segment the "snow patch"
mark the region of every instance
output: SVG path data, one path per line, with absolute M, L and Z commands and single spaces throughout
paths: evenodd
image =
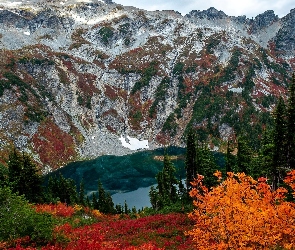
M 25 31 L 24 34 L 29 36 L 30 34 L 30 32 L 29 31 Z
M 237 88 L 231 87 L 233 88 L 229 88 L 228 90 L 236 93 L 242 93 L 243 89 L 244 88 L 238 87 Z
M 148 140 L 143 140 L 141 141 L 136 138 L 132 138 L 128 136 L 126 137 L 121 136 L 119 139 L 121 142 L 123 147 L 126 147 L 132 150 L 145 149 L 149 149 L 148 142 Z

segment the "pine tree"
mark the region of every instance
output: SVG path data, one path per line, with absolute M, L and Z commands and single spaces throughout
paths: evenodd
M 204 145 L 200 147 L 197 147 L 197 154 L 196 152 L 197 164 L 198 174 L 203 175 L 204 177 L 204 182 L 205 186 L 209 188 L 214 186 L 217 184 L 217 180 L 215 176 L 213 175 L 218 169 L 218 167 L 215 161 L 215 159 L 212 153 L 208 148 L 208 147 Z
M 86 196 L 86 207 L 91 208 L 92 206 L 91 202 L 90 201 L 89 196 Z
M 252 156 L 252 151 L 250 147 L 249 148 L 249 144 L 245 137 L 239 137 L 238 139 L 238 143 L 237 162 L 237 172 L 243 172 L 246 174 L 250 174 Z
M 187 191 L 189 192 L 192 188 L 191 183 L 194 179 L 196 176 L 198 172 L 197 166 L 197 162 L 196 155 L 197 147 L 196 143 L 197 143 L 195 130 L 191 129 L 190 129 L 187 136 L 186 149 L 186 158 L 185 162 L 186 174 L 186 181 Z
M 176 179 L 175 174 L 176 170 L 165 150 L 163 168 L 163 170 L 159 172 L 156 176 L 156 179 L 158 184 L 156 188 L 152 186 L 149 193 L 151 203 L 153 208 L 157 210 L 162 209 L 163 207 L 171 205 L 175 203 L 179 198 L 177 191 L 178 180 Z
M 40 174 L 36 165 L 32 161 L 30 156 L 24 153 L 20 153 L 14 148 L 10 153 L 9 157 L 8 166 L 9 173 L 8 176 L 9 182 L 14 192 L 18 192 L 21 195 L 25 195 L 26 199 L 31 202 L 41 202 L 43 199 L 42 178 Z
M 84 180 L 82 179 L 81 183 L 80 181 L 79 194 L 79 204 L 86 206 L 85 205 L 85 191 L 84 184 Z
M 9 184 L 8 177 L 9 173 L 8 168 L 0 163 L 0 187 L 8 186 Z
M 58 176 L 55 175 L 50 177 L 48 183 L 47 191 L 49 200 L 49 202 L 56 202 L 58 201 L 69 204 L 73 204 L 77 203 L 79 199 L 78 200 L 77 188 L 75 184 L 74 180 L 64 178 L 60 172 Z
M 163 169 L 162 171 L 158 173 L 157 178 L 156 176 L 159 186 L 159 194 L 161 198 L 164 205 L 168 205 L 176 201 L 177 199 L 177 192 L 176 185 L 178 184 L 178 180 L 176 179 L 175 174 L 176 170 L 169 157 L 165 152 L 164 159 L 164 164 Z
M 95 209 L 99 210 L 99 205 L 96 193 L 93 192 L 92 195 L 92 208 Z
M 20 182 L 22 169 L 22 164 L 21 155 L 17 152 L 15 148 L 10 152 L 9 156 L 8 165 L 9 172 L 8 175 L 9 183 L 11 184 L 13 193 L 14 192 L 19 192 L 21 188 L 20 186 Z
M 295 169 L 295 75 L 293 72 L 292 81 L 292 82 L 289 88 L 289 96 L 287 110 L 287 164 L 290 169 Z
M 111 195 L 107 192 L 105 192 L 105 191 L 102 184 L 100 180 L 98 182 L 98 210 L 103 213 L 115 213 L 114 204 L 112 200 Z
M 236 156 L 235 156 L 232 154 L 233 150 L 230 145 L 230 144 L 229 140 L 227 144 L 226 159 L 225 167 L 226 169 L 226 173 L 229 172 L 233 172 L 234 168 L 235 170 L 236 164 Z
M 154 186 L 152 186 L 149 192 L 150 202 L 152 206 L 152 207 L 154 210 L 158 210 L 161 206 L 162 208 L 162 204 L 160 204 L 159 192 L 157 190 Z M 159 185 L 158 186 L 159 188 Z
M 31 159 L 27 154 L 23 154 L 23 166 L 22 173 L 20 181 L 22 182 L 22 191 L 26 198 L 31 202 L 39 202 L 43 201 L 43 190 L 42 185 L 43 181 L 38 169 Z
M 273 150 L 271 168 L 272 183 L 272 187 L 274 190 L 278 188 L 278 183 L 285 177 L 281 175 L 285 171 L 287 162 L 286 161 L 286 153 L 288 149 L 287 150 L 286 139 L 287 124 L 286 113 L 286 108 L 284 102 L 284 101 L 280 96 L 278 104 L 275 110 L 274 115 L 275 122 L 273 134 Z
M 129 214 L 131 212 L 129 208 L 128 209 L 128 205 L 125 199 L 124 204 L 124 212 L 125 214 Z

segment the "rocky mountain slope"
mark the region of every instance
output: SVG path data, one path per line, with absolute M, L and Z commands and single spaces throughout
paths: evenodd
M 2 0 L 0 4 L 0 149 L 4 158 L 9 147 L 13 145 L 30 153 L 42 164 L 45 172 L 58 168 L 71 161 L 108 154 L 120 155 L 129 153 L 137 147 L 154 148 L 169 144 L 183 145 L 187 128 L 191 126 L 197 129 L 200 139 L 207 139 L 213 148 L 221 147 L 223 141 L 243 131 L 253 139 L 255 147 L 264 126 L 270 123 L 270 114 L 279 96 L 286 96 L 288 84 L 295 66 L 295 8 L 283 18 L 278 18 L 273 11 L 267 11 L 250 20 L 244 16 L 234 17 L 212 8 L 204 11 L 193 10 L 184 17 L 176 11 L 148 11 L 120 5 L 110 1 L 87 0 L 41 1 L 34 0 L 22 1 Z

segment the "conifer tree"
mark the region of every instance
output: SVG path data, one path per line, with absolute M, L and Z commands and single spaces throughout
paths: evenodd
M 48 183 L 48 189 L 47 187 L 48 196 L 51 200 L 49 201 L 52 202 L 61 201 L 61 202 L 69 204 L 73 204 L 77 203 L 79 199 L 78 200 L 77 188 L 75 184 L 74 180 L 64 178 L 60 172 L 57 178 L 57 176 L 50 177 Z
M 191 128 L 188 133 L 187 137 L 186 146 L 186 158 L 185 162 L 186 174 L 186 184 L 188 193 L 192 188 L 191 183 L 193 181 L 197 174 L 198 173 L 197 164 L 196 154 L 197 150 L 197 144 L 196 135 L 195 131 Z
M 156 178 L 157 178 L 159 189 L 159 194 L 162 200 L 163 204 L 168 205 L 177 200 L 177 192 L 176 185 L 178 184 L 178 180 L 176 179 L 175 174 L 176 170 L 169 157 L 165 152 L 164 158 L 164 162 L 163 171 L 159 172 Z
M 152 206 L 152 207 L 154 210 L 158 210 L 162 205 L 163 204 L 160 204 L 159 192 L 157 190 L 154 186 L 152 186 L 149 192 L 150 202 Z
M 38 169 L 31 159 L 29 155 L 19 152 L 14 148 L 10 153 L 9 157 L 8 166 L 9 171 L 8 176 L 9 182 L 13 191 L 25 196 L 30 202 L 40 202 L 43 200 L 42 181 L 41 175 L 38 173 Z
M 9 172 L 8 173 L 8 168 L 0 163 L 0 187 L 8 186 L 9 184 L 8 180 L 8 176 Z
M 43 201 L 43 197 L 42 178 L 37 167 L 28 155 L 23 153 L 23 166 L 21 179 L 22 185 L 22 191 L 26 198 L 31 202 L 39 202 Z
M 235 156 L 232 154 L 233 150 L 230 145 L 230 144 L 229 140 L 227 144 L 226 159 L 225 167 L 226 169 L 226 173 L 229 172 L 233 172 L 234 168 L 235 170 L 236 164 L 236 156 Z
M 85 191 L 84 184 L 84 180 L 82 179 L 81 183 L 80 181 L 79 194 L 79 204 L 86 206 L 85 205 Z
M 112 200 L 111 195 L 107 192 L 105 192 L 105 191 L 102 184 L 100 180 L 98 182 L 98 208 L 100 212 L 105 213 L 115 213 L 114 204 Z
M 10 152 L 8 162 L 8 164 L 9 173 L 8 174 L 9 182 L 12 186 L 12 191 L 15 192 L 19 192 L 21 188 L 20 185 L 21 176 L 22 168 L 21 155 L 17 152 L 15 148 Z
M 217 180 L 215 176 L 213 175 L 218 169 L 218 167 L 215 161 L 215 159 L 212 153 L 207 146 L 203 145 L 201 147 L 197 147 L 196 157 L 197 161 L 197 165 L 198 173 L 199 174 L 204 176 L 204 182 L 205 186 L 209 188 L 214 186 L 217 184 Z
M 99 206 L 97 196 L 95 192 L 93 192 L 92 195 L 92 208 L 95 209 L 99 210 Z
M 129 214 L 131 212 L 129 208 L 128 209 L 128 205 L 125 199 L 124 204 L 124 212 L 125 214 Z
M 295 75 L 293 72 L 292 80 L 291 84 L 289 88 L 289 94 L 287 110 L 287 164 L 290 169 L 295 169 Z
M 237 172 L 243 172 L 246 174 L 250 174 L 252 156 L 252 151 L 250 147 L 249 146 L 248 142 L 245 137 L 239 137 L 238 139 L 238 143 L 237 162 Z
M 286 167 L 286 151 L 287 153 L 286 136 L 287 129 L 286 108 L 284 102 L 284 101 L 280 96 L 278 104 L 275 110 L 274 115 L 275 123 L 273 133 L 273 150 L 271 168 L 272 183 L 272 187 L 275 191 L 277 189 L 279 181 L 283 179 L 282 173 L 285 171 Z
M 176 170 L 165 150 L 164 158 L 163 169 L 163 170 L 159 172 L 156 176 L 156 179 L 158 184 L 156 188 L 152 186 L 149 193 L 151 203 L 153 208 L 157 210 L 170 205 L 174 203 L 178 200 L 179 197 L 177 193 L 177 185 L 179 184 L 177 179 L 175 175 Z

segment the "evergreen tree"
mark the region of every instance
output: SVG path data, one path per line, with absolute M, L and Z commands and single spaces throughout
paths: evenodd
M 93 192 L 92 195 L 92 205 L 93 209 L 95 209 L 99 210 L 99 205 L 96 193 Z
M 102 184 L 100 180 L 98 182 L 98 210 L 103 213 L 115 213 L 114 204 L 112 200 L 111 195 L 107 192 L 105 192 L 105 191 Z
M 159 172 L 156 178 L 158 183 L 159 189 L 159 194 L 161 198 L 164 205 L 167 205 L 177 200 L 177 193 L 176 184 L 178 184 L 178 182 L 175 176 L 176 169 L 170 160 L 169 156 L 165 153 L 164 158 L 164 162 L 163 171 Z
M 20 153 L 14 148 L 10 153 L 9 157 L 8 166 L 8 171 L 9 169 L 8 176 L 9 182 L 13 191 L 13 192 L 17 192 L 21 195 L 25 195 L 26 199 L 31 202 L 41 202 L 43 199 L 42 182 L 42 178 L 39 172 L 37 167 L 28 155 L 24 153 Z
M 15 148 L 10 152 L 9 156 L 8 165 L 9 172 L 8 175 L 9 183 L 11 184 L 13 193 L 14 192 L 19 192 L 21 188 L 21 183 L 20 183 L 22 171 L 22 164 L 21 155 L 17 152 Z
M 186 173 L 186 181 L 187 191 L 189 192 L 192 188 L 191 183 L 194 179 L 196 176 L 198 171 L 197 166 L 197 161 L 196 157 L 197 147 L 196 143 L 197 143 L 195 131 L 191 128 L 188 133 L 187 137 L 186 146 L 186 157 L 185 161 Z
M 89 208 L 93 207 L 92 206 L 91 202 L 90 201 L 89 196 L 86 196 L 86 206 Z
M 293 72 L 292 81 L 292 82 L 289 88 L 289 96 L 287 110 L 287 164 L 290 170 L 291 169 L 295 169 L 295 75 Z
M 261 168 L 261 173 L 259 177 L 262 176 L 270 176 L 271 174 L 271 170 L 273 163 L 274 144 L 273 133 L 274 135 L 273 129 L 266 129 L 263 134 L 261 142 L 261 147 L 259 151 L 259 156 Z
M 128 209 L 128 205 L 125 199 L 124 204 L 124 212 L 125 214 L 129 214 L 131 212 L 129 208 Z
M 205 186 L 209 188 L 214 186 L 218 183 L 216 178 L 213 174 L 218 170 L 218 167 L 215 161 L 215 159 L 212 153 L 208 148 L 208 147 L 204 145 L 200 147 L 197 147 L 197 154 L 196 152 L 197 164 L 198 174 L 203 175 L 204 177 L 204 182 Z
M 225 167 L 226 173 L 229 172 L 233 172 L 236 167 L 236 156 L 232 154 L 233 150 L 230 145 L 230 143 L 228 140 L 227 147 L 226 156 L 226 160 Z
M 8 186 L 9 184 L 8 178 L 9 172 L 8 168 L 0 163 L 0 187 Z
M 31 202 L 42 202 L 43 200 L 43 190 L 42 185 L 43 181 L 38 169 L 29 156 L 25 154 L 23 154 L 23 166 L 21 180 L 23 193 L 27 199 Z
M 117 214 L 123 214 L 123 209 L 121 205 L 120 204 L 116 204 L 115 209 Z
M 237 162 L 237 172 L 243 172 L 246 174 L 250 174 L 251 164 L 252 156 L 253 158 L 251 147 L 250 149 L 249 144 L 245 137 L 239 137 L 238 139 L 238 143 Z
M 273 150 L 271 168 L 272 187 L 274 190 L 278 188 L 278 184 L 284 177 L 283 171 L 284 172 L 285 171 L 287 162 L 286 161 L 286 151 L 287 153 L 286 136 L 287 129 L 286 108 L 283 99 L 280 97 L 278 104 L 275 110 L 274 115 L 275 122 L 273 134 Z
M 79 199 L 78 200 L 77 188 L 75 184 L 74 180 L 64 178 L 60 172 L 58 177 L 54 176 L 53 176 L 49 178 L 47 190 L 49 200 L 47 201 L 51 202 L 55 202 L 54 203 L 58 201 L 69 204 L 73 204 L 77 203 Z
M 153 208 L 157 210 L 161 209 L 166 206 L 173 204 L 177 201 L 179 197 L 177 193 L 177 185 L 179 184 L 177 178 L 176 180 L 175 174 L 176 170 L 169 157 L 166 153 L 166 151 L 165 150 L 164 159 L 163 170 L 159 172 L 156 176 L 156 179 L 158 184 L 156 188 L 156 189 L 152 186 L 149 193 L 150 197 L 150 200 Z
M 150 202 L 152 206 L 153 209 L 155 210 L 159 210 L 162 205 L 160 202 L 161 202 L 159 197 L 159 193 L 157 189 L 153 186 L 152 186 L 149 192 Z
M 81 183 L 80 181 L 79 194 L 79 204 L 86 206 L 85 205 L 85 193 L 84 184 L 84 180 L 82 179 Z

